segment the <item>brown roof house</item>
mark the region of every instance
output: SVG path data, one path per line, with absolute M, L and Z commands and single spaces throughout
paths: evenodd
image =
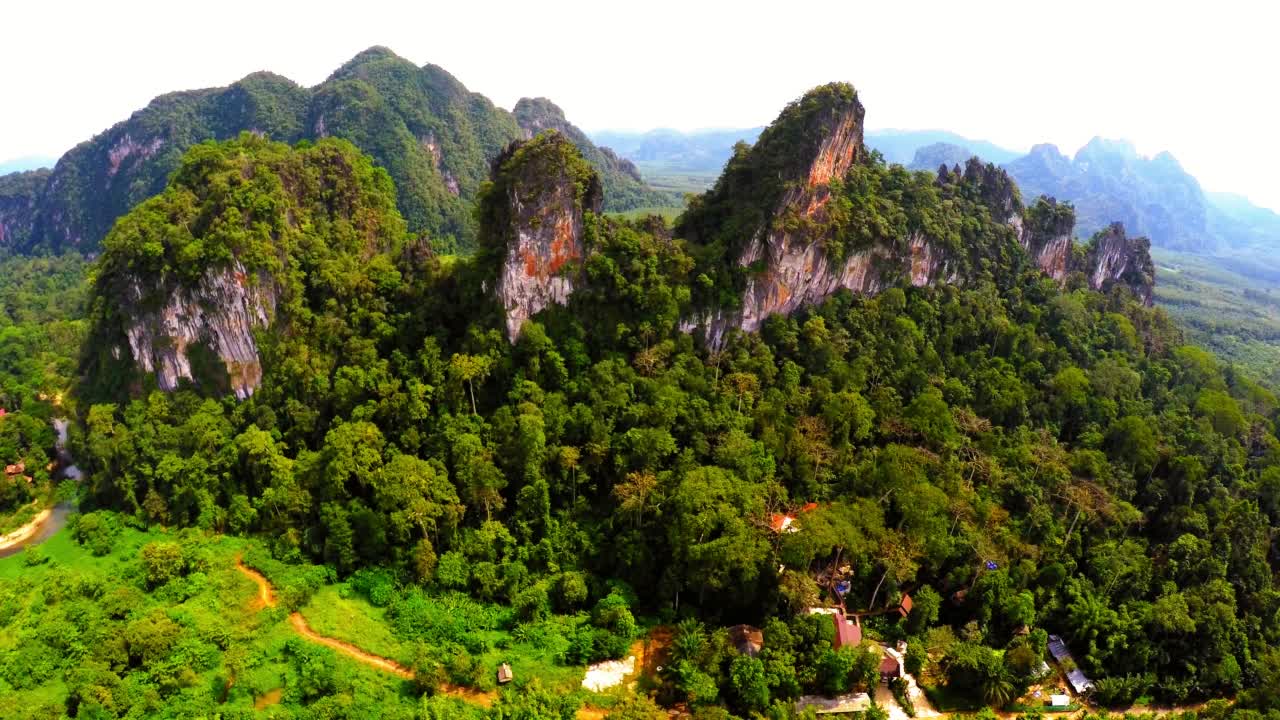
M 502 663 L 497 670 L 497 682 L 500 684 L 505 684 L 511 682 L 513 679 L 513 673 L 511 667 L 508 663 Z
M 741 624 L 728 628 L 729 640 L 731 644 L 739 654 L 755 657 L 759 655 L 763 646 L 764 639 L 761 629 L 749 625 Z

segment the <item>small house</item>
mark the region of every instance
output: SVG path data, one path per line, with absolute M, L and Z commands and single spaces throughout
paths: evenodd
M 1076 693 L 1082 695 L 1092 690 L 1094 686 L 1092 682 L 1082 671 L 1075 667 L 1075 662 L 1065 642 L 1060 636 L 1052 634 L 1048 638 L 1048 650 L 1054 659 L 1065 667 L 1072 668 L 1066 672 L 1067 679 Z
M 728 628 L 729 639 L 730 643 L 739 654 L 755 657 L 759 655 L 763 646 L 764 639 L 761 629 L 753 626 L 742 624 Z
M 775 513 L 770 516 L 770 528 L 776 533 L 793 533 L 799 530 L 794 524 L 795 520 L 793 516 L 785 514 Z
M 1064 694 L 1052 694 L 1047 703 L 1048 707 L 1065 708 L 1071 705 L 1071 700 L 1069 696 Z
M 856 647 L 862 643 L 862 631 L 859 619 L 856 615 L 851 623 L 842 612 L 838 612 L 832 615 L 836 631 L 832 646 L 837 650 L 844 646 Z
M 770 528 L 776 533 L 791 533 L 798 532 L 800 528 L 795 525 L 797 517 L 793 515 L 785 513 L 775 513 L 770 515 Z M 801 507 L 796 514 L 808 513 L 818 508 L 817 503 L 810 502 Z
M 497 680 L 498 684 L 505 684 L 510 683 L 513 679 L 513 673 L 509 663 L 502 663 L 499 667 L 497 673 Z
M 904 619 L 910 612 L 912 610 L 913 604 L 912 598 L 908 594 L 904 594 L 898 608 L 898 612 Z
M 902 669 L 897 659 L 891 656 L 885 656 L 882 660 L 879 667 L 880 678 L 882 683 L 887 684 L 893 679 L 901 677 Z

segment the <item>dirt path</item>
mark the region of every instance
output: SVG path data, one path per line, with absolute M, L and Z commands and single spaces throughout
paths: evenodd
M 304 617 L 298 612 L 294 612 L 289 617 L 291 624 L 299 634 L 313 641 L 329 647 L 362 663 L 391 673 L 406 679 L 413 679 L 414 672 L 392 660 L 368 653 L 349 643 L 333 638 L 318 634 L 311 628 Z
M 405 679 L 411 679 L 415 676 L 410 669 L 393 660 L 369 653 L 350 643 L 317 633 L 300 612 L 292 612 L 289 617 L 290 623 L 298 634 L 312 641 L 329 647 L 357 661 L 380 670 L 394 674 Z M 256 609 L 276 607 L 277 603 L 271 584 L 261 573 L 245 565 L 238 557 L 235 568 L 255 582 L 258 588 L 258 596 L 255 601 Z M 439 689 L 440 693 L 461 699 L 467 703 L 487 708 L 493 705 L 498 693 L 491 691 L 487 692 L 445 683 Z M 592 711 L 585 709 L 578 714 L 584 720 L 593 720 L 601 715 L 584 714 Z
M 413 672 L 395 661 L 366 652 L 347 642 L 319 634 L 312 629 L 303 615 L 299 612 L 292 612 L 289 617 L 290 623 L 300 635 L 315 642 L 329 647 L 362 663 L 394 674 L 406 679 L 413 679 Z M 258 602 L 265 607 L 276 607 L 276 601 L 272 587 L 267 579 L 258 572 L 244 565 L 241 560 L 237 558 L 237 569 L 255 582 L 259 590 Z

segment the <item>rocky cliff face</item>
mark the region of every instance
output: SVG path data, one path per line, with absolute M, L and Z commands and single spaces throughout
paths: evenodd
M 735 328 L 750 332 L 758 330 L 765 319 L 774 314 L 788 314 L 805 305 L 816 303 L 842 287 L 859 292 L 874 292 L 880 288 L 880 273 L 876 272 L 874 253 L 856 253 L 843 263 L 832 262 L 819 238 L 811 237 L 808 228 L 823 224 L 831 196 L 831 180 L 842 178 L 863 151 L 863 120 L 865 111 L 851 86 L 833 85 L 815 91 L 787 109 L 781 118 L 762 133 L 760 141 L 738 169 L 731 167 L 711 194 L 713 203 L 738 183 L 728 175 L 741 174 L 746 181 L 753 176 L 780 176 L 783 189 L 779 197 L 758 199 L 772 205 L 771 218 L 791 218 L 794 222 L 780 223 L 768 222 L 756 228 L 736 259 L 738 266 L 763 268 L 749 276 L 740 309 L 729 311 L 719 310 L 686 320 L 681 326 L 687 331 L 703 328 L 708 343 L 718 347 L 728 329 Z M 682 230 L 696 234 L 699 230 L 687 224 Z M 820 92 L 822 99 L 806 102 Z
M 495 163 L 493 185 L 481 201 L 482 222 L 481 237 L 485 251 L 501 259 L 496 282 L 496 294 L 504 309 L 508 336 L 512 343 L 517 339 L 526 320 L 553 304 L 565 304 L 575 287 L 585 249 L 583 241 L 586 213 L 600 213 L 602 194 L 599 177 L 574 146 L 562 133 L 550 130 L 526 142 L 514 143 Z
M 1017 226 L 1020 242 L 1035 264 L 1048 275 L 1058 281 L 1064 280 L 1071 268 L 1072 242 L 1074 227 L 1074 210 L 1068 205 L 1058 203 L 1055 199 L 1041 197 L 1037 202 L 1027 209 L 1021 217 L 1015 217 L 1010 221 Z
M 1118 284 L 1126 287 L 1148 306 L 1152 305 L 1154 296 L 1155 266 L 1150 254 L 1150 241 L 1144 237 L 1130 238 L 1126 236 L 1124 226 L 1119 223 L 1113 223 L 1106 229 L 1095 235 L 1086 254 L 1085 267 L 1081 269 L 1087 274 L 1091 288 L 1105 293 Z
M 851 87 L 844 86 L 832 93 L 829 86 L 814 92 L 827 97 L 823 102 L 813 102 L 810 95 L 788 108 L 749 154 L 731 164 L 724 177 L 683 228 L 695 236 L 709 234 L 697 225 L 700 215 L 717 216 L 721 211 L 709 211 L 722 187 L 736 187 L 757 177 L 781 176 L 784 189 L 767 221 L 755 230 L 735 261 L 748 272 L 740 308 L 700 313 L 681 324 L 686 331 L 701 330 L 710 345 L 720 346 L 728 329 L 756 332 L 770 315 L 789 314 L 805 306 L 819 303 L 841 289 L 871 295 L 902 278 L 916 287 L 962 280 L 962 252 L 918 230 L 858 250 L 836 261 L 827 250 L 832 182 L 843 178 L 863 156 L 863 109 Z M 1065 224 L 1055 213 L 1057 205 L 1035 211 L 1027 224 L 1017 188 L 1006 172 L 972 157 L 962 166 L 938 168 L 939 192 L 960 186 L 986 208 L 992 221 L 1004 227 L 1004 237 L 1020 241 L 1038 267 L 1058 279 L 1065 277 L 1071 248 L 1071 209 L 1066 208 Z M 780 152 L 770 148 L 780 135 L 802 139 L 799 147 Z M 779 167 L 764 167 L 774 155 L 785 158 Z
M 198 381 L 191 364 L 196 346 L 202 346 L 222 363 L 226 371 L 230 388 L 240 400 L 252 395 L 262 381 L 262 366 L 253 332 L 270 326 L 274 319 L 277 291 L 265 275 L 249 276 L 239 260 L 226 267 L 207 270 L 194 287 L 145 288 L 136 277 L 129 288 L 128 304 L 145 308 L 145 299 L 155 292 L 165 299 L 163 307 L 131 315 L 124 328 L 133 358 L 142 371 L 153 374 L 162 390 L 176 390 L 180 380 Z
M 84 396 L 115 401 L 153 386 L 169 391 L 188 381 L 200 392 L 213 395 L 232 393 L 241 400 L 254 394 L 269 377 L 273 347 L 304 338 L 317 350 L 329 345 L 345 350 L 351 325 L 347 313 L 380 304 L 379 283 L 368 278 L 399 252 L 408 252 L 405 221 L 395 209 L 395 191 L 386 173 L 349 143 L 332 139 L 297 148 L 245 135 L 235 141 L 203 145 L 188 152 L 164 191 L 122 216 L 104 241 L 90 296 L 90 338 L 85 344 L 82 374 L 93 379 Z
M 1099 239 L 1085 269 L 1075 266 L 1072 239 L 1075 219 L 1072 206 L 1042 197 L 1026 208 L 1010 174 L 975 157 L 954 166 L 940 165 L 933 189 L 920 188 L 921 176 L 908 178 L 864 158 L 863 109 L 851 86 L 833 85 L 817 89 L 787 108 L 776 122 L 763 132 L 756 146 L 733 157 L 714 189 L 695 201 L 676 230 L 691 242 L 712 249 L 724 247 L 737 272 L 717 276 L 721 284 L 741 277 L 744 288 L 737 303 L 708 304 L 681 324 L 686 332 L 700 331 L 710 345 L 720 346 L 729 330 L 758 331 L 767 318 L 818 303 L 840 290 L 869 295 L 901 281 L 916 286 L 963 282 L 986 269 L 1017 271 L 1018 244 L 1035 267 L 1060 282 L 1073 271 L 1084 270 L 1097 290 L 1122 282 L 1144 301 L 1150 303 L 1153 268 L 1144 240 L 1130 241 L 1112 231 Z M 1052 165 L 1053 156 L 1042 148 L 1039 155 Z

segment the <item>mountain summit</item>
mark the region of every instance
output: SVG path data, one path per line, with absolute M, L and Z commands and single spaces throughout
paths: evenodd
M 360 52 L 317 86 L 308 89 L 272 73 L 256 72 L 227 87 L 178 92 L 160 96 L 130 117 L 66 153 L 42 185 L 10 178 L 0 187 L 21 189 L 21 198 L 5 205 L 30 209 L 0 211 L 1 244 L 8 249 L 94 252 L 119 216 L 160 191 L 188 148 L 203 141 L 235 139 L 242 131 L 289 143 L 333 137 L 349 140 L 389 172 L 396 184 L 398 205 L 412 232 L 425 233 L 442 249 L 473 247 L 477 229 L 472 215 L 476 193 L 488 176 L 490 163 L 511 142 L 528 135 L 517 119 L 528 121 L 540 109 L 579 146 L 605 179 L 605 209 L 622 210 L 671 200 L 645 185 L 628 162 L 592 145 L 549 101 L 527 101 L 515 116 L 465 86 L 444 69 L 431 64 L 419 67 L 381 46 Z

